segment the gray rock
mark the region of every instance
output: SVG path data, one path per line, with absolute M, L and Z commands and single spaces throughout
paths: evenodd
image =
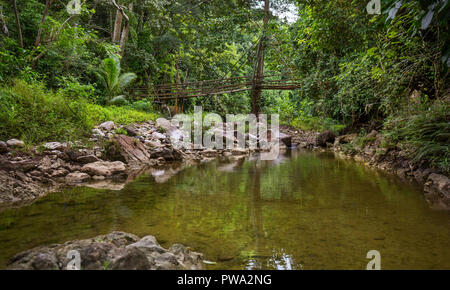
M 38 247 L 18 254 L 10 260 L 7 266 L 8 269 L 21 269 L 25 270 L 38 269 L 66 269 L 67 265 L 70 260 L 66 255 L 71 251 L 75 250 L 79 252 L 81 261 L 81 269 L 94 270 L 110 269 L 117 270 L 139 270 L 160 269 L 164 270 L 175 269 L 189 270 L 190 269 L 203 269 L 203 255 L 199 253 L 193 252 L 182 245 L 175 244 L 168 250 L 161 247 L 153 236 L 147 236 L 140 240 L 134 235 L 121 232 L 114 232 L 107 235 L 98 236 L 90 239 L 70 241 L 63 244 L 54 244 L 49 246 Z
M 87 164 L 83 166 L 81 170 L 86 173 L 93 175 L 111 176 L 115 174 L 124 173 L 126 170 L 125 164 L 123 162 L 119 161 L 112 162 L 106 161 L 98 161 L 96 162 Z
M 124 128 L 127 133 L 128 136 L 132 136 L 133 137 L 138 135 L 138 133 L 136 129 L 131 126 L 125 126 Z
M 108 121 L 106 122 L 105 122 L 99 125 L 99 128 L 104 129 L 104 130 L 109 132 L 110 131 L 114 129 L 115 125 L 113 121 Z
M 105 137 L 105 135 L 100 129 L 96 128 L 95 128 L 92 130 L 93 136 L 97 137 L 101 137 L 101 138 Z
M 64 150 L 67 146 L 67 144 L 62 144 L 58 142 L 49 142 L 47 143 L 46 143 L 42 146 L 46 149 L 45 150 L 53 151 L 54 150 L 60 150 L 58 151 Z
M 122 250 L 120 255 L 116 258 L 114 260 L 111 264 L 111 270 L 148 270 L 152 269 L 154 264 L 153 260 L 147 258 L 144 252 L 143 252 L 137 248 L 127 248 Z
M 6 142 L 9 147 L 16 148 L 23 148 L 25 145 L 23 141 L 16 139 L 11 139 Z
M 68 170 L 67 170 L 63 168 L 59 168 L 61 169 L 54 170 L 52 174 L 51 173 L 51 177 L 56 178 L 63 177 L 67 175 L 69 173 Z
M 163 134 L 158 132 L 153 132 L 152 134 L 152 138 L 159 140 L 161 139 L 165 139 L 167 137 Z
M 85 164 L 92 163 L 99 161 L 101 161 L 97 156 L 90 154 L 92 155 L 79 156 L 76 160 L 77 162 Z

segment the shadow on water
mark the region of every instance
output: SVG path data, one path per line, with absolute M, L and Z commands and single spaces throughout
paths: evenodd
M 205 254 L 206 259 L 218 263 L 206 266 L 211 269 L 365 269 L 367 262 L 366 255 L 369 250 L 378 250 L 381 254 L 381 268 L 386 269 L 450 269 L 450 240 L 449 213 L 430 210 L 422 197 L 420 188 L 393 177 L 346 160 L 335 159 L 332 154 L 289 151 L 275 161 L 262 161 L 250 158 L 224 162 L 215 161 L 182 169 L 167 168 L 147 172 L 121 190 L 117 191 L 80 187 L 49 195 L 30 206 L 0 212 L 0 267 L 5 268 L 8 259 L 18 252 L 40 245 L 90 237 L 118 230 L 133 233 L 141 236 L 152 234 L 165 246 L 179 242 Z

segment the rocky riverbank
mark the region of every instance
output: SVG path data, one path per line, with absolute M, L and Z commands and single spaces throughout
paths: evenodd
M 397 146 L 385 146 L 384 138 L 380 133 L 374 130 L 362 138 L 355 134 L 351 134 L 336 136 L 333 132 L 329 131 L 320 133 L 316 132 L 306 132 L 289 128 L 282 128 L 284 132 L 293 136 L 292 139 L 300 147 L 315 150 L 331 150 L 338 158 L 351 158 L 366 165 L 386 171 L 413 182 L 417 182 L 423 186 L 424 194 L 425 198 L 433 209 L 444 210 L 450 210 L 450 180 L 448 176 L 436 169 L 428 167 L 425 163 L 412 161 L 407 151 L 403 150 Z
M 198 270 L 203 269 L 203 255 L 192 251 L 180 244 L 174 244 L 168 249 L 163 248 L 157 241 L 156 238 L 150 235 L 140 238 L 132 234 L 121 232 L 113 232 L 107 235 L 101 235 L 90 239 L 69 241 L 63 244 L 56 244 L 34 248 L 16 255 L 9 262 L 7 269 L 16 270 L 63 270 L 70 269 L 95 270 Z M 76 261 L 79 258 L 78 266 Z
M 183 132 L 177 127 L 172 125 L 170 121 L 160 117 L 156 122 L 151 121 L 144 123 L 127 126 L 117 125 L 110 121 L 101 124 L 92 130 L 92 135 L 89 141 L 90 146 L 74 143 L 67 143 L 51 142 L 25 150 L 23 141 L 13 139 L 6 142 L 0 142 L 0 209 L 15 206 L 20 206 L 28 204 L 50 192 L 58 190 L 66 186 L 77 186 L 81 185 L 95 188 L 119 190 L 127 183 L 131 181 L 144 170 L 150 168 L 156 170 L 168 164 L 200 163 L 220 157 L 231 159 L 241 158 L 257 151 L 248 149 L 237 148 L 228 150 L 215 150 L 204 148 L 176 149 L 171 142 L 175 140 L 180 142 L 183 138 Z M 224 140 L 229 139 L 237 143 L 237 133 L 224 135 Z M 283 135 L 280 139 L 290 145 L 290 137 Z M 154 172 L 162 179 L 160 172 Z M 167 170 L 168 174 L 175 170 L 171 170 Z

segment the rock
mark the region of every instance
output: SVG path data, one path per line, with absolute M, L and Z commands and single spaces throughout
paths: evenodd
M 121 173 L 124 173 L 126 170 L 125 164 L 123 162 L 119 161 L 112 162 L 106 161 L 96 161 L 98 162 L 91 163 L 84 165 L 81 169 L 82 171 L 91 175 L 95 175 L 110 176 Z
M 248 153 L 248 151 L 244 148 L 235 148 L 231 150 L 232 155 L 236 156 L 237 155 L 244 155 Z
M 340 136 L 336 138 L 336 142 L 339 144 L 344 144 L 351 143 L 357 138 L 357 134 L 355 133 L 351 134 L 349 134 Z
M 111 264 L 111 270 L 150 270 L 154 264 L 153 259 L 148 259 L 144 252 L 143 252 L 137 248 L 127 248 L 120 252 L 122 252 L 120 256 L 115 259 Z
M 92 155 L 88 155 L 82 156 L 77 157 L 76 161 L 83 164 L 93 163 L 98 161 L 102 161 L 96 156 L 91 154 Z
M 171 148 L 165 147 L 161 147 L 163 148 L 155 148 L 155 150 L 151 151 L 151 158 L 154 159 L 162 158 L 166 161 L 179 161 L 183 159 L 183 155 L 178 150 Z
M 427 181 L 424 186 L 425 196 L 427 200 L 434 208 L 450 210 L 450 179 L 446 176 L 441 174 L 431 173 L 428 177 Z
M 144 162 L 150 160 L 150 155 L 147 150 L 143 143 L 142 143 L 137 139 L 129 136 L 123 135 L 119 135 L 114 138 L 115 144 L 121 148 L 118 153 L 124 161 L 128 163 L 133 161 Z
M 316 145 L 318 146 L 325 147 L 326 145 L 326 143 L 332 143 L 334 142 L 336 137 L 333 131 L 328 130 L 318 135 L 316 139 Z
M 105 135 L 100 129 L 96 128 L 95 128 L 92 130 L 93 136 L 97 137 L 101 137 L 101 138 L 105 137 Z
M 164 147 L 164 145 L 158 140 L 152 141 L 154 140 L 145 140 L 145 145 L 149 146 L 147 147 L 152 147 L 157 148 Z
M 84 186 L 95 189 L 105 190 L 119 191 L 125 188 L 126 183 L 124 182 L 120 183 L 110 179 L 108 180 L 97 180 L 93 182 L 90 182 L 86 184 L 83 184 Z
M 133 137 L 138 135 L 137 130 L 131 126 L 125 126 L 124 129 L 127 133 L 129 137 L 130 136 Z
M 8 152 L 7 144 L 5 142 L 1 141 L 0 142 L 0 154 Z
M 63 150 L 67 147 L 67 144 L 62 144 L 58 142 L 48 142 L 43 145 L 44 149 L 47 150 L 51 151 L 56 150 L 62 151 Z
M 279 133 L 279 137 L 280 141 L 284 143 L 288 148 L 292 147 L 292 137 L 288 135 L 283 133 Z
M 65 178 L 67 183 L 80 183 L 85 182 L 90 180 L 90 176 L 88 174 L 80 172 L 75 172 L 68 174 Z
M 108 132 L 109 132 L 114 129 L 115 125 L 113 121 L 109 121 L 105 122 L 99 125 L 99 129 L 100 128 Z
M 51 177 L 56 178 L 63 177 L 67 175 L 69 173 L 68 170 L 67 170 L 63 168 L 57 170 L 56 171 L 55 169 L 51 175 Z
M 168 131 L 169 137 L 170 137 L 172 142 L 176 141 L 180 141 L 180 140 L 184 139 L 184 135 L 182 131 L 176 128 L 173 128 Z
M 7 144 L 7 146 L 14 148 L 23 148 L 25 145 L 23 141 L 16 139 L 11 139 L 6 142 Z
M 171 269 L 190 270 L 203 269 L 203 255 L 189 250 L 185 246 L 178 244 L 173 245 L 169 250 L 161 247 L 153 236 L 146 236 L 140 240 L 134 235 L 121 232 L 114 232 L 107 235 L 102 235 L 89 239 L 72 241 L 61 244 L 56 244 L 34 248 L 18 254 L 11 259 L 7 265 L 7 269 L 38 270 L 49 269 L 67 269 L 68 264 L 71 259 L 67 258 L 67 254 L 71 251 L 76 250 L 80 255 L 81 265 L 81 269 L 92 270 L 112 269 L 113 270 L 149 270 L 156 269 L 167 270 Z
M 167 137 L 163 134 L 158 132 L 153 132 L 152 134 L 152 138 L 159 140 L 161 139 L 165 139 Z
M 166 131 L 167 131 L 172 128 L 172 125 L 170 121 L 164 118 L 158 118 L 156 121 L 156 125 L 161 128 L 165 130 Z

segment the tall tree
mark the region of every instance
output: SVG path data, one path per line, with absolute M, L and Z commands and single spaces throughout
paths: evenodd
M 12 0 L 13 7 L 15 15 L 16 23 L 18 34 L 19 45 L 23 48 L 23 39 L 21 25 L 19 17 L 18 9 L 17 8 L 17 4 L 16 0 Z
M 41 39 L 43 28 L 43 24 L 44 24 L 50 8 L 53 2 L 53 0 L 46 0 L 46 2 L 44 10 L 38 31 L 38 32 L 35 43 L 35 47 L 38 47 L 41 41 Z

